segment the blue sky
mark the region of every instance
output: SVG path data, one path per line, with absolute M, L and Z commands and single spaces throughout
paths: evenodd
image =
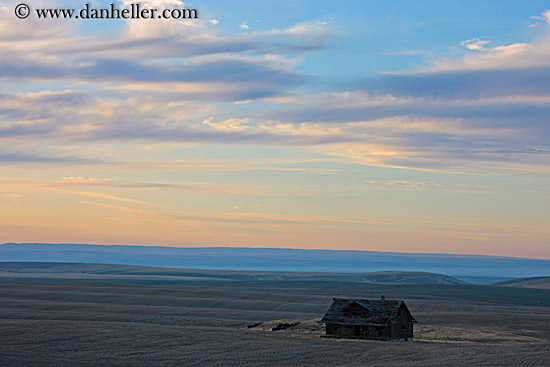
M 544 1 L 518 2 L 406 2 L 358 1 L 341 4 L 319 1 L 234 2 L 142 1 L 143 6 L 198 8 L 199 20 L 60 20 L 18 19 L 12 14 L 17 1 L 0 2 L 0 228 L 0 242 L 79 242 L 107 244 L 280 247 L 489 254 L 549 258 L 550 130 L 550 9 Z M 31 1 L 30 7 L 83 7 L 85 2 Z M 107 2 L 95 1 L 93 7 L 109 6 Z

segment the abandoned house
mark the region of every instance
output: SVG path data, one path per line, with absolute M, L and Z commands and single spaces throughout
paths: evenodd
M 335 337 L 352 338 L 377 339 L 389 339 L 412 340 L 413 334 L 413 325 L 416 321 L 402 300 L 386 300 L 383 295 L 380 300 L 352 299 L 345 299 L 333 298 L 333 303 L 328 310 L 321 322 L 326 324 L 326 335 Z

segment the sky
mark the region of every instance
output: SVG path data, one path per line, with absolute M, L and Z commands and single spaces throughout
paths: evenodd
M 287 1 L 155 0 L 141 1 L 142 7 L 198 9 L 199 19 L 108 20 L 15 18 L 14 9 L 19 1 L 0 1 L 0 242 L 40 242 L 149 245 L 188 247 L 227 246 L 470 254 L 550 258 L 550 7 L 546 1 Z M 82 8 L 86 1 L 26 1 L 31 9 L 61 7 Z M 110 2 L 89 0 L 92 7 L 108 7 Z M 131 1 L 115 1 L 116 7 L 128 7 Z

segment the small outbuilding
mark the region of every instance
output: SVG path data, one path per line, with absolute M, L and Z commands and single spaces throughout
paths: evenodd
M 413 336 L 413 325 L 416 321 L 403 300 L 386 300 L 383 295 L 380 300 L 352 299 L 347 299 L 333 298 L 333 303 L 328 310 L 320 322 L 326 324 L 326 335 L 334 337 L 349 338 L 375 339 L 380 340 L 394 339 L 403 340 L 412 340 Z

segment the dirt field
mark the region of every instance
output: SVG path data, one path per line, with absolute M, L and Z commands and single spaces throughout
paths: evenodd
M 229 366 L 233 365 L 266 366 L 280 365 L 291 366 L 321 365 L 326 366 L 546 366 L 550 365 L 550 290 L 466 285 L 400 285 L 345 282 L 296 281 L 160 280 L 138 278 L 101 281 L 80 276 L 74 280 L 69 273 L 63 278 L 10 278 L 0 275 L 0 366 Z M 415 326 L 415 340 L 411 342 L 349 340 L 321 338 L 323 327 L 317 323 L 331 303 L 331 297 L 377 298 L 384 293 L 388 299 L 404 299 L 418 322 Z M 288 329 L 277 331 L 270 330 L 281 322 L 300 323 Z M 251 329 L 246 326 L 261 323 Z

